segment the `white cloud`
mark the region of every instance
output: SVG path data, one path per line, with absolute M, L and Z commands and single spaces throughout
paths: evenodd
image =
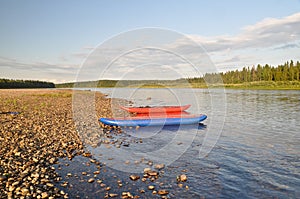
M 39 80 L 48 81 L 54 81 L 55 83 L 60 82 L 74 81 L 74 78 L 78 69 L 78 65 L 68 64 L 56 64 L 40 62 L 27 63 L 27 62 L 18 61 L 12 58 L 0 57 L 1 78 L 25 79 Z
M 221 71 L 239 68 L 246 66 L 251 66 L 260 63 L 270 63 L 275 65 L 291 59 L 299 60 L 300 58 L 299 50 L 300 46 L 300 12 L 280 19 L 272 18 L 267 18 L 255 24 L 247 26 L 242 28 L 240 33 L 236 35 L 225 35 L 210 37 L 204 37 L 197 35 L 189 35 L 188 37 L 203 46 L 210 56 L 213 61 Z M 178 48 L 182 47 L 186 48 L 184 40 L 176 42 Z
M 274 50 L 291 49 L 289 48 L 300 48 L 300 45 L 296 43 L 287 43 L 289 44 L 285 44 L 278 47 L 275 47 Z
M 199 43 L 203 45 L 205 49 L 209 52 L 220 51 L 228 49 L 233 49 L 235 50 L 249 48 L 262 48 L 296 42 L 300 40 L 300 12 L 280 19 L 272 18 L 268 18 L 261 21 L 253 25 L 250 25 L 243 28 L 241 33 L 235 36 L 230 36 L 226 35 L 214 37 L 204 37 L 196 35 L 190 35 L 189 37 Z M 180 42 L 178 47 L 181 47 L 182 42 Z

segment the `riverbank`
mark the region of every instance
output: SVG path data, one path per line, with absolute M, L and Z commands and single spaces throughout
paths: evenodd
M 260 90 L 300 90 L 300 81 L 260 81 L 250 82 L 226 84 L 221 83 L 217 84 L 208 84 L 204 82 L 202 83 L 190 83 L 187 81 L 181 82 L 179 83 L 175 81 L 174 82 L 168 81 L 164 82 L 160 82 L 154 83 L 156 82 L 149 83 L 145 79 L 145 82 L 134 81 L 129 84 L 125 84 L 127 85 L 121 83 L 119 84 L 115 82 L 114 84 L 107 84 L 103 83 L 97 88 L 110 88 L 114 87 L 121 88 L 200 88 L 204 89 L 211 88 L 239 89 Z M 75 87 L 89 88 L 94 88 L 97 84 L 95 81 L 93 84 L 79 83 Z M 75 83 L 68 83 L 66 84 L 59 84 L 55 86 L 58 88 L 73 88 Z
M 173 186 L 184 190 L 186 179 L 185 175 L 169 179 L 165 177 L 164 182 L 159 180 L 164 174 L 164 165 L 155 164 L 150 160 L 141 160 L 140 164 L 145 164 L 145 170 L 137 174 L 119 172 L 105 166 L 105 162 L 94 158 L 86 148 L 91 139 L 82 138 L 78 135 L 72 115 L 72 90 L 66 90 L 30 89 L 26 90 L 0 90 L 0 115 L 1 119 L 0 132 L 0 198 L 89 198 L 120 197 L 125 198 L 152 197 L 167 198 L 172 196 L 172 191 L 165 188 Z M 90 136 L 94 139 L 100 136 L 108 147 L 128 147 L 131 141 L 137 142 L 129 138 L 126 143 L 114 138 L 114 135 L 122 135 L 122 130 L 118 128 L 113 128 L 99 124 L 99 131 L 95 132 Z M 110 112 L 111 100 L 101 93 L 83 92 L 88 95 L 95 94 L 97 117 L 109 117 L 113 114 Z M 129 165 L 125 161 L 124 166 Z
M 300 90 L 300 81 L 277 81 L 279 82 L 271 81 L 257 81 L 255 82 L 248 82 L 237 84 L 224 84 L 224 88 L 235 89 L 240 89 L 259 90 Z

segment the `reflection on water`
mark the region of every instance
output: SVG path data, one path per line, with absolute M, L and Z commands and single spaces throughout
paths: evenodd
M 162 149 L 175 139 L 174 148 L 170 148 L 161 157 L 168 159 L 169 154 L 175 154 L 175 150 L 183 150 L 182 154 L 166 168 L 165 180 L 172 178 L 181 172 L 183 168 L 187 170 L 189 189 L 184 191 L 175 186 L 171 188 L 175 197 L 196 198 L 203 196 L 207 198 L 285 198 L 300 198 L 300 125 L 299 121 L 300 115 L 300 91 L 226 90 L 226 104 L 212 103 L 212 98 L 217 99 L 222 97 L 222 91 L 217 89 L 209 91 L 201 89 L 176 89 L 166 96 L 154 89 L 143 89 L 145 93 L 133 93 L 134 97 L 124 97 L 126 93 L 130 93 L 130 89 L 119 89 L 116 93 L 114 89 L 99 89 L 100 91 L 108 94 L 113 97 L 125 98 L 131 101 L 136 105 L 142 105 L 193 104 L 188 111 L 192 113 L 205 113 L 208 117 L 203 126 L 199 126 L 191 128 L 187 127 L 182 128 L 170 127 L 158 130 L 149 128 L 141 129 L 138 133 L 133 130 L 125 129 L 131 137 L 143 137 L 143 143 L 133 144 L 127 149 L 145 155 L 146 152 Z M 213 133 L 214 128 L 212 124 L 212 120 L 218 121 L 214 125 L 223 125 L 222 121 L 223 117 L 221 107 L 226 107 L 225 122 L 222 128 L 222 134 L 212 151 L 203 158 L 199 158 L 199 150 L 203 143 L 206 133 Z M 182 145 L 179 143 L 187 143 Z

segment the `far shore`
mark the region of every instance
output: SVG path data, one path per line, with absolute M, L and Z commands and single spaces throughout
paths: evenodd
M 160 83 L 144 84 L 142 83 L 138 84 L 134 84 L 127 86 L 119 86 L 118 84 L 114 86 L 100 86 L 96 88 L 195 88 L 208 89 L 219 88 L 232 89 L 255 90 L 300 90 L 300 81 L 277 81 L 279 82 L 271 81 L 258 81 L 256 82 L 246 82 L 242 83 L 224 84 L 221 83 L 217 84 L 210 84 L 202 83 L 198 84 L 194 83 L 170 84 L 166 83 L 167 84 Z M 74 86 L 73 82 L 68 84 L 58 84 L 57 83 L 56 88 L 72 89 Z M 81 84 L 77 84 L 76 87 L 81 88 L 79 87 L 86 88 L 92 88 L 97 84 L 93 84 L 93 86 L 88 85 L 84 84 L 80 85 Z

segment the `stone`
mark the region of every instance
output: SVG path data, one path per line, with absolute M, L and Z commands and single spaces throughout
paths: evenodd
M 147 179 L 148 178 L 142 178 L 142 182 L 145 182 Z
M 15 189 L 15 187 L 13 186 L 9 186 L 9 190 L 8 188 L 9 192 L 13 192 Z M 26 195 L 26 194 L 25 193 L 25 195 Z
M 135 175 L 131 175 L 129 176 L 131 180 L 135 181 L 141 178 L 139 177 L 141 176 Z
M 182 174 L 182 176 L 181 174 L 179 178 L 181 182 L 186 182 L 187 180 L 187 176 L 184 174 Z
M 39 178 L 40 175 L 38 173 L 34 173 L 30 175 L 32 176 L 31 177 L 35 178 Z
M 49 197 L 47 192 L 43 192 L 41 195 L 41 198 L 48 198 Z
M 155 188 L 155 186 L 151 185 L 149 185 L 148 188 L 150 190 L 154 190 Z
M 118 195 L 119 194 L 111 193 L 110 192 L 109 197 L 117 197 Z
M 145 193 L 145 191 L 146 190 L 142 189 L 141 188 L 140 193 Z
M 88 181 L 90 183 L 92 183 L 96 180 L 94 178 L 90 178 Z
M 166 166 L 163 164 L 156 164 L 155 163 L 154 168 L 159 170 L 164 168 Z
M 150 176 L 157 176 L 158 174 L 158 172 L 156 171 L 149 171 L 147 174 Z
M 54 187 L 54 184 L 50 183 L 46 183 L 46 186 L 50 187 Z
M 84 155 L 82 156 L 87 157 L 92 157 L 91 153 L 87 152 L 86 152 L 82 154 Z
M 13 182 L 12 185 L 13 186 L 17 186 L 19 183 L 19 181 L 15 181 L 17 182 Z
M 21 190 L 21 194 L 24 196 L 26 196 L 29 192 L 30 191 L 26 188 L 22 188 Z
M 127 160 L 126 159 L 125 164 L 130 164 L 130 162 L 131 161 Z
M 98 175 L 96 174 L 100 174 L 100 173 L 99 169 L 98 171 L 96 171 L 92 174 Z
M 169 192 L 168 191 L 163 189 L 164 190 L 159 190 L 158 193 L 160 195 L 167 195 Z
M 147 172 L 151 171 L 151 168 L 144 168 L 144 173 L 149 173 Z
M 123 143 L 122 145 L 126 147 L 129 147 L 130 144 L 128 143 Z

